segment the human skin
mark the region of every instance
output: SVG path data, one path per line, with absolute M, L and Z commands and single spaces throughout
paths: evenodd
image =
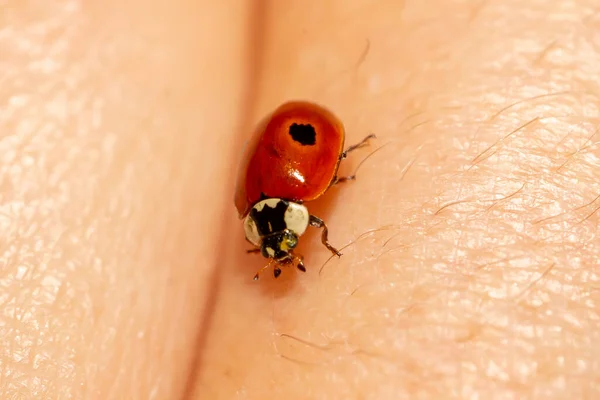
M 498 398 L 591 399 L 600 395 L 600 295 L 598 279 L 600 167 L 597 130 L 600 110 L 598 33 L 600 22 L 591 0 L 534 2 L 396 1 L 341 0 L 324 2 L 166 2 L 75 2 L 10 0 L 2 4 L 0 82 L 0 222 L 4 236 L 0 256 L 0 398 L 173 399 L 299 399 Z M 331 243 L 344 249 L 341 259 L 331 259 L 314 229 L 301 239 L 307 274 L 286 268 L 276 281 L 268 270 L 257 283 L 251 278 L 266 260 L 244 253 L 247 246 L 232 201 L 238 155 L 258 119 L 287 99 L 309 99 L 328 106 L 345 122 L 348 145 L 373 132 L 379 137 L 370 149 L 357 150 L 341 166 L 346 173 L 383 144 L 360 168 L 357 180 L 331 190 L 309 208 L 329 224 Z

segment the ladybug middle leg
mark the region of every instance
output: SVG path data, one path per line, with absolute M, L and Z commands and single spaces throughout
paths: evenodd
M 248 253 L 260 253 L 261 251 L 260 247 L 255 247 L 255 245 L 246 238 L 246 241 L 252 245 L 254 247 L 245 251 Z
M 321 240 L 323 245 L 335 255 L 341 257 L 341 253 L 329 243 L 328 238 L 328 229 L 324 221 L 314 215 L 310 215 L 309 220 L 309 224 L 314 227 L 321 228 L 322 230 Z
M 364 138 L 358 143 L 350 146 L 344 151 L 339 156 L 340 161 L 346 158 L 350 152 L 368 145 L 370 140 L 376 138 L 376 134 L 370 134 Z M 353 175 L 342 177 L 336 176 L 331 184 L 333 185 L 357 179 L 356 178 L 356 170 Z M 356 168 L 358 169 L 362 163 Z

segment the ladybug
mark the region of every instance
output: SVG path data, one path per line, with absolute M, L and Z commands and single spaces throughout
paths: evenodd
M 244 219 L 245 239 L 254 246 L 248 253 L 260 253 L 271 261 L 255 274 L 254 280 L 258 279 L 260 272 L 274 264 L 274 277 L 279 277 L 282 266 L 294 265 L 301 271 L 306 272 L 302 255 L 293 254 L 300 237 L 310 225 L 322 229 L 321 241 L 330 252 L 339 257 L 341 253 L 328 242 L 328 227 L 323 220 L 310 214 L 304 203 L 317 199 L 333 185 L 355 179 L 355 175 L 344 177 L 337 176 L 339 164 L 352 151 L 366 145 L 375 135 L 369 135 L 360 142 L 344 150 L 345 131 L 341 121 L 331 112 L 318 104 L 302 101 L 293 101 L 281 105 L 261 122 L 248 146 L 240 167 L 236 186 L 235 203 L 240 219 Z

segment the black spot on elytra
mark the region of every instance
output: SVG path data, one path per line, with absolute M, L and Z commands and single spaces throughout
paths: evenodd
M 274 208 L 267 205 L 266 204 L 260 212 L 255 209 L 252 209 L 251 216 L 254 220 L 257 226 L 258 233 L 262 236 L 265 236 L 277 232 L 284 231 L 287 227 L 285 223 L 285 213 L 290 203 L 284 200 L 279 200 Z
M 293 123 L 289 128 L 289 133 L 293 140 L 301 144 L 310 146 L 315 145 L 316 141 L 316 132 L 313 126 L 309 124 L 299 124 Z

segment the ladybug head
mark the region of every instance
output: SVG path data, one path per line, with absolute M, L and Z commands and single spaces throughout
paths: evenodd
M 290 252 L 298 245 L 298 236 L 293 232 L 286 228 L 285 230 L 271 234 L 267 236 L 264 236 L 261 245 L 261 252 L 264 257 L 282 261 L 291 259 Z

